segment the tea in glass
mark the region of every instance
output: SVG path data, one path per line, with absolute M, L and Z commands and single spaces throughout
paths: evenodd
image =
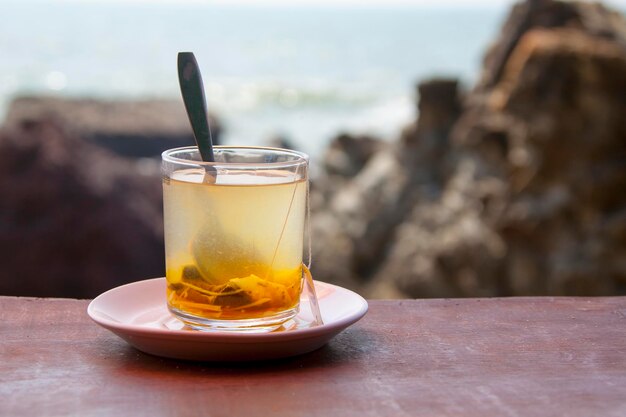
M 196 147 L 166 151 L 163 155 L 163 179 L 167 292 L 168 307 L 173 314 L 193 327 L 203 329 L 268 331 L 277 327 L 297 314 L 302 286 L 302 259 L 304 228 L 307 199 L 307 175 L 308 159 L 304 153 L 268 148 L 215 147 L 216 163 L 201 162 Z

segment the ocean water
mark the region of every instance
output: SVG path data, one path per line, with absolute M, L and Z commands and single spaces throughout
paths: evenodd
M 283 135 L 304 151 L 316 156 L 337 132 L 370 133 L 390 140 L 415 114 L 415 85 L 418 80 L 434 77 L 459 77 L 467 87 L 476 79 L 484 52 L 496 35 L 507 11 L 505 7 L 460 8 L 303 7 L 275 6 L 267 7 L 135 2 L 109 2 L 83 3 L 56 1 L 25 2 L 0 0 L 0 119 L 12 97 L 21 94 L 50 94 L 73 97 L 136 98 L 180 98 L 175 64 L 177 51 L 194 51 L 201 67 L 210 109 L 219 115 L 225 124 L 225 142 L 232 144 L 263 144 L 272 136 Z

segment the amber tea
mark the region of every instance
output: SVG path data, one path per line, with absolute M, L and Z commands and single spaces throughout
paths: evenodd
M 283 162 L 241 163 L 216 162 L 212 168 L 180 166 L 165 171 L 163 183 L 166 255 L 167 305 L 174 314 L 192 326 L 226 329 L 265 329 L 279 325 L 297 313 L 302 285 L 302 258 L 304 227 L 307 199 L 306 159 L 301 154 L 276 150 L 244 148 L 251 158 L 267 160 L 267 152 L 288 152 Z M 220 147 L 215 148 L 220 156 Z

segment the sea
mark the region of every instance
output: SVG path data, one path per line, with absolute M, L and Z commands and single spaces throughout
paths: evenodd
M 416 83 L 430 78 L 451 77 L 460 79 L 464 88 L 469 88 L 479 75 L 483 55 L 498 33 L 508 8 L 503 5 L 484 5 L 480 7 L 430 7 L 341 6 L 325 5 L 295 6 L 288 4 L 265 6 L 252 4 L 207 4 L 195 2 L 97 1 L 34 1 L 0 0 L 0 121 L 13 97 L 29 94 L 116 99 L 180 99 L 175 58 L 178 51 L 193 51 L 201 67 L 209 109 L 224 121 L 224 143 L 261 145 L 276 137 L 287 138 L 297 148 L 317 157 L 332 138 L 341 132 L 373 135 L 391 141 L 416 114 Z

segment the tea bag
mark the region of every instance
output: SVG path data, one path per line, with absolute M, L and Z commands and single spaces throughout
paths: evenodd
M 267 268 L 251 247 L 240 242 L 223 230 L 216 220 L 208 218 L 191 242 L 191 250 L 199 273 L 206 282 L 213 285 L 219 285 L 227 283 L 232 278 L 241 278 L 253 275 L 259 275 Z

